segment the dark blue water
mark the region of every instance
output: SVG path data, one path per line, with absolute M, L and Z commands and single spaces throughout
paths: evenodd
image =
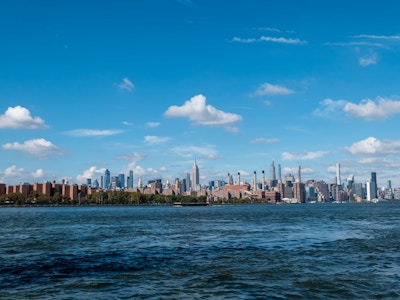
M 400 204 L 264 205 L 193 207 L 74 207 L 24 208 L 0 208 L 1 231 L 0 240 L 0 298 L 5 299 L 306 299 L 400 299 Z

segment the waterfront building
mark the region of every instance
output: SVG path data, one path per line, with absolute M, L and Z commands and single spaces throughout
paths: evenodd
M 297 199 L 299 203 L 304 203 L 305 201 L 305 187 L 303 183 L 299 182 L 295 182 L 293 188 L 293 198 Z

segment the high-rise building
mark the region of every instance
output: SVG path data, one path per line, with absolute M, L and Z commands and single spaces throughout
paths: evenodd
M 340 169 L 340 163 L 336 163 L 336 183 L 337 185 L 341 185 Z
M 275 169 L 274 160 L 273 160 L 270 166 L 269 175 L 269 179 L 272 180 L 276 180 L 276 176 Z
M 104 184 L 103 188 L 106 189 L 110 188 L 111 184 L 111 179 L 110 172 L 107 168 L 105 171 L 104 178 Z
M 194 164 L 192 168 L 192 191 L 197 191 L 200 183 L 199 178 L 199 171 L 198 167 L 196 163 L 196 159 L 195 158 Z
M 377 179 L 376 172 L 371 172 L 371 180 L 370 178 L 371 186 L 371 195 L 372 199 L 377 198 Z
M 143 186 L 142 177 L 140 176 L 138 180 L 138 188 L 142 188 Z
M 278 164 L 278 181 L 281 182 L 282 182 L 281 170 L 281 166 L 282 165 Z
M 299 166 L 298 171 L 298 177 L 297 182 L 300 182 L 301 184 L 301 166 Z
M 118 187 L 121 188 L 125 188 L 125 175 L 123 174 L 119 174 L 118 177 Z
M 127 179 L 127 187 L 128 189 L 132 189 L 133 187 L 133 172 L 134 171 L 130 170 L 129 175 Z
M 186 173 L 186 190 L 187 192 L 190 191 L 191 187 L 191 184 L 190 173 Z

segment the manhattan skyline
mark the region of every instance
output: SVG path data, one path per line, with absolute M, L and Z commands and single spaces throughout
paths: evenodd
M 154 1 L 93 1 L 60 3 L 45 1 L 21 1 L 3 1 L 0 12 L 2 43 L 0 93 L 0 132 L 1 140 L 0 181 L 10 185 L 22 182 L 68 181 L 72 183 L 85 183 L 87 178 L 99 179 L 107 168 L 114 174 L 129 174 L 131 169 L 135 183 L 140 176 L 145 181 L 157 178 L 172 181 L 191 173 L 194 160 L 200 170 L 200 184 L 240 172 L 242 179 L 250 181 L 255 170 L 259 177 L 263 169 L 269 175 L 272 160 L 281 166 L 281 175 L 296 174 L 300 165 L 302 181 L 312 179 L 334 182 L 339 162 L 341 182 L 353 174 L 357 182 L 367 182 L 372 172 L 376 172 L 379 186 L 385 186 L 388 179 L 395 187 L 400 186 L 400 137 L 398 132 L 400 107 L 400 70 L 397 66 L 400 58 L 400 26 L 396 12 L 400 6 L 396 1 L 353 3 L 342 1 L 205 1 L 186 0 Z

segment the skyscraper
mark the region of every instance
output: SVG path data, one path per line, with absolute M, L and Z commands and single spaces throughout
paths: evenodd
M 298 177 L 297 182 L 300 182 L 301 184 L 301 166 L 299 166 L 298 171 Z
M 270 166 L 269 175 L 269 179 L 272 180 L 276 180 L 276 176 L 275 169 L 274 160 L 273 160 Z
M 190 173 L 186 173 L 186 191 L 190 191 L 191 185 Z
M 377 198 L 377 181 L 376 172 L 371 172 L 371 178 L 370 180 L 371 184 L 370 182 L 371 188 L 370 186 L 371 191 L 371 195 L 372 199 L 375 198 Z
M 104 179 L 104 185 L 103 187 L 104 189 L 108 189 L 110 187 L 111 183 L 110 171 L 107 169 L 105 170 Z
M 336 183 L 337 185 L 341 185 L 340 169 L 340 163 L 336 163 Z
M 130 170 L 129 175 L 127 179 L 127 187 L 128 189 L 132 189 L 133 187 L 133 172 L 134 171 Z
M 199 183 L 200 185 L 199 178 L 199 171 L 198 167 L 196 163 L 196 159 L 195 158 L 194 164 L 192 168 L 192 189 L 193 191 L 197 191 L 198 187 Z
M 282 165 L 278 164 L 278 181 L 281 182 L 282 182 L 281 170 L 281 166 Z

